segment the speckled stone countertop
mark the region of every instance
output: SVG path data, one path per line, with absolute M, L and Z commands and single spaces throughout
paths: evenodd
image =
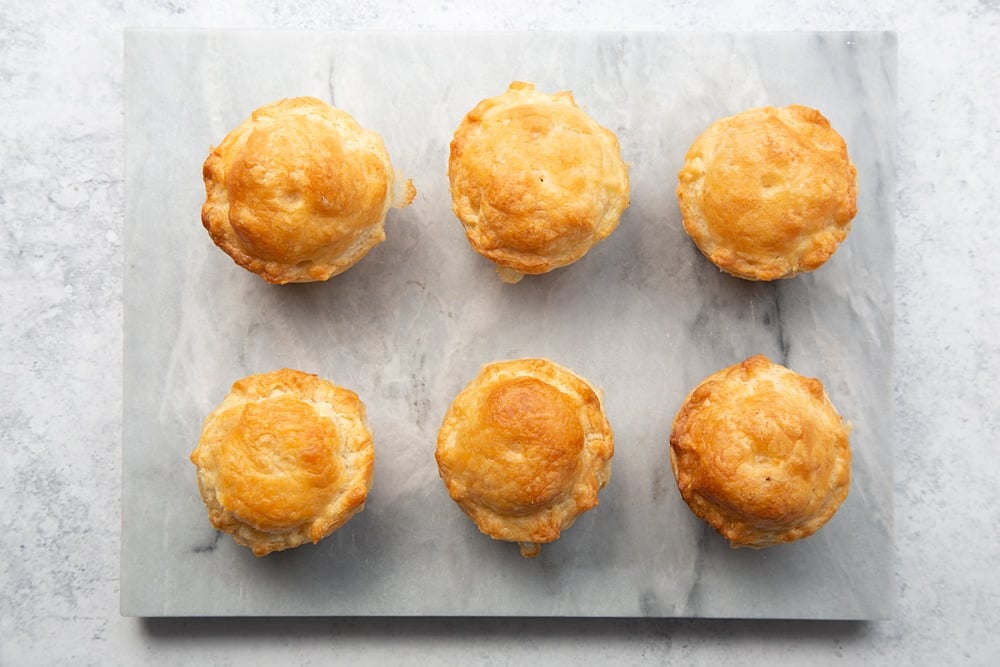
M 0 371 L 5 389 L 0 414 L 4 453 L 0 460 L 0 664 L 185 664 L 350 662 L 354 664 L 513 664 L 533 659 L 556 664 L 768 663 L 992 664 L 1000 650 L 996 624 L 1000 614 L 1000 473 L 991 447 L 1000 416 L 1000 351 L 993 337 L 1000 328 L 997 233 L 990 217 L 1000 208 L 994 174 L 1000 164 L 1000 72 L 993 53 L 1000 30 L 1000 7 L 996 2 L 944 3 L 746 3 L 730 0 L 698 12 L 675 2 L 577 3 L 238 2 L 229 4 L 149 2 L 19 3 L 0 8 L 0 104 L 5 122 L 0 137 L 0 268 L 6 280 L 0 295 Z M 122 478 L 124 173 L 123 61 L 125 27 L 329 30 L 512 30 L 781 31 L 894 30 L 898 47 L 894 375 L 894 612 L 889 620 L 863 622 L 637 619 L 430 618 L 136 619 L 119 615 Z

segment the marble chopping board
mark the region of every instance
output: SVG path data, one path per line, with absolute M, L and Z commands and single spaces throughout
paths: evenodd
M 359 615 L 616 616 L 875 619 L 892 611 L 892 361 L 896 48 L 893 34 L 419 33 L 213 32 L 130 30 L 125 33 L 126 240 L 121 610 L 138 616 Z M 344 108 L 382 134 L 396 166 L 412 178 L 418 192 L 413 206 L 389 215 L 386 240 L 350 271 L 323 284 L 272 286 L 245 271 L 212 245 L 200 222 L 201 164 L 210 147 L 261 104 L 295 95 L 314 95 Z M 831 522 L 811 539 L 762 551 L 735 550 L 691 514 L 676 490 L 666 451 L 671 421 L 687 391 L 705 375 L 757 352 L 823 381 L 836 406 L 852 422 L 853 476 L 850 496 Z M 450 207 L 446 168 L 449 140 L 463 113 L 520 78 L 548 91 L 571 89 L 580 105 L 618 134 L 632 180 L 632 202 L 616 232 L 577 264 L 515 285 L 502 284 L 488 263 L 472 252 Z M 374 482 L 366 510 L 325 541 L 258 559 L 209 526 L 189 459 L 203 420 L 238 377 L 286 366 L 310 371 L 354 389 L 366 403 L 378 450 Z M 432 458 L 438 426 L 452 398 L 486 361 L 542 355 L 572 368 L 602 388 L 617 442 L 612 477 L 597 506 L 533 560 L 521 559 L 515 546 L 483 537 L 449 499 Z M 755 105 L 793 103 L 818 107 L 845 137 L 859 174 L 859 211 L 851 234 L 830 262 L 813 274 L 771 284 L 748 283 L 722 274 L 701 257 L 682 230 L 673 188 L 688 145 L 712 120 Z

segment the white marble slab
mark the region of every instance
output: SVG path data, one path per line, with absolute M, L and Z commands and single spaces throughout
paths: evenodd
M 121 607 L 124 614 L 145 616 L 340 615 L 665 616 L 863 619 L 887 617 L 892 611 L 892 324 L 895 115 L 895 39 L 891 34 L 379 33 L 127 31 L 125 48 L 126 156 L 124 433 Z M 201 164 L 209 148 L 255 107 L 282 97 L 309 94 L 331 101 L 382 134 L 397 167 L 412 177 L 419 193 L 412 207 L 390 213 L 386 242 L 346 273 L 322 284 L 271 286 L 236 266 L 212 245 L 200 222 Z M 762 551 L 734 550 L 690 513 L 677 493 L 666 453 L 671 420 L 688 388 L 714 370 L 759 352 L 824 381 L 835 404 L 853 424 L 854 471 L 851 495 L 832 521 L 811 539 Z M 450 136 L 465 111 L 516 79 L 532 80 L 543 90 L 569 89 L 594 117 L 617 132 L 631 170 L 632 204 L 616 232 L 576 265 L 511 286 L 500 283 L 489 264 L 471 251 L 451 210 L 445 173 Z M 205 416 L 238 377 L 283 366 L 306 369 L 355 389 L 366 403 L 378 447 L 375 480 L 366 511 L 323 542 L 258 559 L 209 526 L 188 459 Z M 448 498 L 433 462 L 435 435 L 447 404 L 485 361 L 518 356 L 546 356 L 573 368 L 603 388 L 617 443 L 612 479 L 599 504 L 533 561 L 520 558 L 515 547 L 483 537 Z M 713 119 L 756 105 L 790 103 L 819 107 L 845 137 L 859 172 L 859 211 L 850 238 L 818 272 L 774 284 L 751 284 L 723 275 L 700 256 L 682 231 L 673 190 L 689 142 Z

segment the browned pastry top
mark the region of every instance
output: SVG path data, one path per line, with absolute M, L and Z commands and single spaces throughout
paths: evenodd
M 586 381 L 564 368 L 544 359 L 523 359 L 490 364 L 454 399 L 440 429 L 436 454 L 439 470 L 451 496 L 481 530 L 495 539 L 520 542 L 523 556 L 537 555 L 539 544 L 555 540 L 582 513 L 598 505 L 598 492 L 608 482 L 614 440 L 596 391 Z
M 448 171 L 454 212 L 463 224 L 470 243 L 475 250 L 497 264 L 500 276 L 510 283 L 520 279 L 523 274 L 540 274 L 571 263 L 582 257 L 591 247 L 612 233 L 629 201 L 628 169 L 621 157 L 617 137 L 580 109 L 569 92 L 547 94 L 536 91 L 533 84 L 515 81 L 504 94 L 481 101 L 462 121 L 452 139 Z
M 845 142 L 820 112 L 806 107 L 796 105 L 780 108 L 768 107 L 754 108 L 713 123 L 691 146 L 680 174 L 677 191 L 684 227 L 702 253 L 723 270 L 735 276 L 752 280 L 770 280 L 794 276 L 798 272 L 813 271 L 827 261 L 846 237 L 856 213 L 856 169 L 849 158 Z
M 222 403 L 206 418 L 198 445 L 190 457 L 197 468 L 199 488 L 213 526 L 234 536 L 235 541 L 251 548 L 257 556 L 323 539 L 363 509 L 372 477 L 374 450 L 363 404 L 355 393 L 302 371 L 284 369 L 239 379 Z
M 301 97 L 282 100 L 259 108 L 212 150 L 202 167 L 207 197 L 202 209 L 202 221 L 214 242 L 240 265 L 273 283 L 320 281 L 347 270 L 384 238 L 384 220 L 391 205 L 404 206 L 415 196 L 412 184 L 397 178 L 380 135 L 359 125 L 348 113 L 315 98 Z
M 676 415 L 670 440 L 670 459 L 681 495 L 693 511 L 736 546 L 762 547 L 807 537 L 826 524 L 849 494 L 851 454 L 848 437 L 849 429 L 831 403 L 818 379 L 804 377 L 759 355 L 711 375 L 693 389 Z

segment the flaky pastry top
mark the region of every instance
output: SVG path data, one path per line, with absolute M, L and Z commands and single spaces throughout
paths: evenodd
M 687 153 L 676 190 L 685 229 L 701 252 L 722 270 L 741 278 L 752 280 L 774 280 L 817 269 L 830 258 L 847 235 L 856 212 L 856 169 L 849 157 L 845 141 L 818 110 L 796 105 L 781 108 L 759 107 L 716 121 L 697 138 Z
M 628 168 L 622 159 L 617 137 L 579 108 L 570 92 L 547 94 L 536 91 L 532 83 L 514 82 L 504 94 L 481 101 L 460 123 L 451 142 L 448 171 L 454 212 L 462 223 L 472 248 L 495 263 L 502 279 L 514 283 L 525 274 L 540 274 L 576 261 L 613 232 L 629 202 Z
M 588 382 L 567 369 L 545 359 L 524 359 L 491 363 L 454 398 L 439 432 L 436 455 L 439 471 L 451 497 L 476 524 L 482 532 L 498 540 L 518 542 L 523 556 L 537 556 L 540 544 L 554 541 L 581 514 L 598 505 L 598 493 L 608 482 L 614 448 L 612 431 L 603 411 L 598 394 Z
M 235 541 L 251 548 L 257 556 L 319 540 L 333 532 L 363 508 L 372 479 L 374 449 L 362 402 L 355 393 L 313 375 L 295 370 L 284 369 L 239 379 L 221 404 L 205 419 L 200 440 L 190 458 L 197 468 L 198 485 L 214 528 L 232 534 Z
M 848 495 L 851 457 L 848 427 L 832 405 L 819 379 L 804 377 L 759 355 L 710 375 L 691 391 L 676 416 L 670 438 L 670 459 L 680 493 L 695 515 L 705 520 L 736 547 L 763 547 L 811 536 L 831 518 Z
M 382 140 L 376 132 L 363 128 L 351 115 L 316 98 L 300 97 L 281 100 L 258 109 L 212 149 L 202 168 L 207 197 L 202 208 L 202 221 L 214 242 L 238 264 L 273 283 L 320 281 L 347 270 L 384 239 L 384 220 L 390 207 L 410 204 L 416 191 L 396 174 Z

